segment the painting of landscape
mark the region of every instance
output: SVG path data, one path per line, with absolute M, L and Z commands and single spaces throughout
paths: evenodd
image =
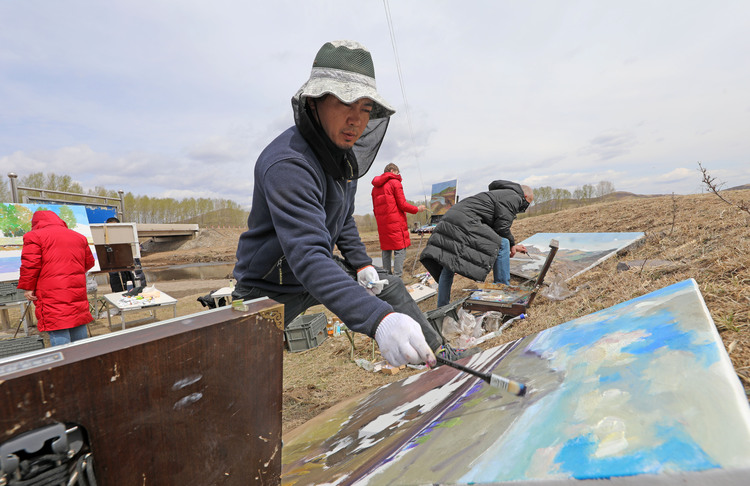
M 521 398 L 447 366 L 417 374 L 336 406 L 284 436 L 282 480 L 284 484 L 467 484 L 530 480 L 606 478 L 641 475 L 697 474 L 701 471 L 735 471 L 750 468 L 750 406 L 695 281 L 690 279 L 475 355 L 464 364 L 525 383 L 529 392 Z
M 10 203 L 0 203 L 0 281 L 14 281 L 19 279 L 19 272 L 21 265 L 21 254 L 23 243 L 23 235 L 31 230 L 31 222 L 34 212 L 38 210 L 47 210 L 55 212 L 70 228 L 86 237 L 93 255 L 96 261 L 96 252 L 94 246 L 86 208 L 78 205 L 32 204 Z M 97 261 L 91 271 L 98 271 L 100 267 Z
M 517 253 L 510 261 L 510 271 L 512 275 L 529 280 L 535 280 L 543 266 L 550 249 L 550 240 L 555 239 L 559 241 L 559 248 L 549 270 L 554 274 L 563 276 L 566 281 L 586 271 L 622 250 L 631 246 L 644 237 L 644 232 L 624 232 L 622 233 L 537 233 L 521 242 L 528 249 L 528 255 Z
M 439 216 L 443 215 L 456 203 L 457 185 L 457 179 L 433 184 L 432 188 L 430 204 L 430 210 L 433 216 Z

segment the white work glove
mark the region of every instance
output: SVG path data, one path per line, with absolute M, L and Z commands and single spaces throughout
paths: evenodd
M 388 284 L 388 280 L 381 280 L 374 266 L 370 265 L 360 269 L 357 273 L 357 280 L 359 284 L 367 289 L 373 295 L 377 295 L 383 290 L 384 286 Z
M 390 313 L 383 318 L 376 331 L 375 338 L 383 356 L 391 365 L 397 367 L 409 363 L 427 363 L 429 367 L 434 367 L 436 363 L 435 356 L 426 341 L 419 324 L 408 315 L 400 313 Z

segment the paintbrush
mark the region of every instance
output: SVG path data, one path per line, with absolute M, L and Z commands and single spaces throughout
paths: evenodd
M 437 362 L 444 364 L 482 379 L 491 386 L 505 390 L 518 396 L 524 396 L 527 388 L 524 384 L 495 374 L 481 372 L 467 367 L 441 357 L 436 355 Z

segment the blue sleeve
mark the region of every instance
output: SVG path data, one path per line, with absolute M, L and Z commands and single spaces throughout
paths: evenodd
M 367 254 L 365 245 L 362 242 L 353 216 L 354 206 L 352 205 L 351 209 L 347 215 L 341 232 L 336 244 L 343 257 L 357 270 L 372 264 L 372 260 Z M 357 184 L 353 180 L 350 184 Z
M 371 295 L 353 279 L 333 260 L 332 250 L 334 242 L 326 224 L 326 213 L 322 202 L 324 181 L 305 161 L 285 160 L 272 164 L 263 175 L 263 184 L 271 218 L 286 259 L 296 278 L 312 296 L 343 320 L 348 328 L 373 337 L 380 320 L 387 314 L 394 311 L 390 305 Z M 361 247 L 361 251 L 369 261 L 350 214 L 338 242 L 344 241 L 344 247 L 353 253 L 355 244 L 354 236 Z

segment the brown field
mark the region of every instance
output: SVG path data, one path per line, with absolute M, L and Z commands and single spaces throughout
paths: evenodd
M 631 198 L 522 219 L 513 224 L 513 233 L 518 241 L 540 232 L 620 232 L 643 231 L 646 235 L 643 243 L 568 282 L 568 289 L 578 291 L 564 301 L 552 301 L 539 296 L 530 309 L 528 318 L 513 325 L 500 337 L 481 345 L 486 349 L 591 313 L 688 278 L 696 280 L 740 379 L 746 390 L 750 388 L 750 214 L 727 204 L 712 194 Z M 421 371 L 407 368 L 395 375 L 367 372 L 351 361 L 349 341 L 343 336 L 326 339 L 319 347 L 301 352 L 284 354 L 283 401 L 283 432 L 303 423 L 341 400 Z M 205 261 L 233 261 L 238 229 L 202 230 L 199 236 L 176 250 L 145 255 L 143 259 L 144 266 Z M 156 287 L 179 298 L 178 315 L 186 315 L 204 310 L 196 297 L 227 284 L 227 280 L 159 282 Z M 414 265 L 420 238 L 414 235 L 408 254 L 404 272 L 420 273 L 425 271 L 420 264 Z M 371 339 L 357 334 L 355 358 L 372 359 Z M 669 265 L 654 266 L 640 265 L 623 272 L 617 269 L 617 263 L 635 261 L 668 261 Z M 453 287 L 453 299 L 464 295 L 461 289 L 474 286 L 471 280 L 456 275 Z M 372 254 L 379 254 L 376 232 L 361 235 Z M 726 192 L 725 196 L 734 200 L 750 200 L 750 190 Z M 92 330 L 95 335 L 109 332 L 106 317 L 97 320 Z M 424 311 L 436 308 L 436 298 L 432 297 L 419 304 Z M 159 318 L 171 317 L 171 311 L 161 310 Z M 329 312 L 321 306 L 308 312 Z M 407 284 L 414 281 L 413 277 L 406 277 Z

